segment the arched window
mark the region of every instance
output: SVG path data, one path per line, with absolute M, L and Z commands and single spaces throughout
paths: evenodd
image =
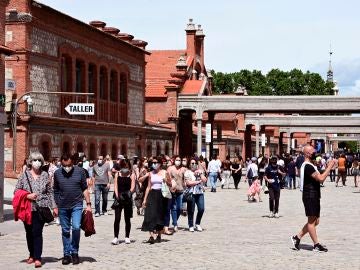
M 126 73 L 121 73 L 120 78 L 120 96 L 119 94 L 120 99 L 120 103 L 127 103 L 127 94 L 128 90 L 127 87 L 127 77 Z
M 82 143 L 80 141 L 78 144 L 77 142 L 76 152 L 79 153 L 84 153 L 84 148 Z
M 76 60 L 76 64 L 75 68 L 76 72 L 76 87 L 75 91 L 78 92 L 85 92 L 85 65 L 84 61 L 77 59 Z
M 41 145 L 40 148 L 41 146 L 40 152 L 43 156 L 45 161 L 50 161 L 51 155 L 50 145 L 48 141 L 44 141 L 40 143 L 42 144 Z
M 70 146 L 69 142 L 65 141 L 64 143 L 63 141 L 62 153 L 65 154 L 71 154 L 70 151 Z
M 89 159 L 92 160 L 96 160 L 97 156 L 96 158 L 96 147 L 94 143 L 92 143 L 90 144 Z
M 96 91 L 97 79 L 96 72 L 96 68 L 95 64 L 91 64 L 91 62 L 88 67 L 88 92 L 91 93 L 95 93 Z
M 70 92 L 72 91 L 72 60 L 70 56 L 64 54 L 61 58 L 61 91 Z
M 100 154 L 105 158 L 105 157 L 107 154 L 107 145 L 104 143 L 101 144 Z
M 106 100 L 107 98 L 107 82 L 108 84 L 107 77 L 107 71 L 105 67 L 101 67 L 100 70 L 100 94 L 100 99 Z
M 111 71 L 110 78 L 110 100 L 116 102 L 117 102 L 118 82 L 118 73 L 115 71 Z

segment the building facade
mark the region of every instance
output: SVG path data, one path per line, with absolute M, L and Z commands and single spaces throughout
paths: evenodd
M 5 157 L 6 171 L 11 174 L 14 157 L 16 162 L 16 169 L 14 173 L 18 173 L 24 160 L 29 152 L 40 150 L 46 159 L 57 157 L 66 152 L 84 152 L 91 160 L 100 155 L 110 154 L 114 159 L 119 154 L 144 156 L 162 153 L 172 154 L 174 132 L 166 127 L 147 125 L 145 121 L 145 57 L 149 54 L 145 49 L 147 43 L 117 29 L 112 27 L 106 27 L 105 22 L 93 21 L 87 24 L 42 4 L 28 0 L 10 0 L 6 11 L 6 45 L 15 50 L 15 54 L 6 61 L 5 78 L 16 81 L 16 91 L 7 91 L 7 97 L 19 102 L 16 131 L 16 150 L 14 156 L 14 128 L 10 128 L 14 118 L 9 111 L 9 126 L 6 130 L 5 148 Z M 69 115 L 64 108 L 71 103 L 95 103 L 95 114 L 90 116 L 79 116 Z M 31 112 L 28 104 L 20 99 L 26 93 L 31 95 L 33 105 Z M 54 94 L 54 92 L 64 92 L 69 94 Z M 85 92 L 92 95 L 78 95 Z

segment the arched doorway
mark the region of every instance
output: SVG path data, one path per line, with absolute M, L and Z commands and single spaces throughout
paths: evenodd
M 90 143 L 89 159 L 91 160 L 95 160 L 97 158 L 96 155 L 96 147 L 94 143 Z
M 157 142 L 156 145 L 156 156 L 159 156 L 161 153 L 161 147 L 159 142 Z
M 170 142 L 166 142 L 165 145 L 165 155 L 169 155 L 170 150 L 169 143 Z
M 50 145 L 48 141 L 42 141 L 40 147 L 40 152 L 43 156 L 45 161 L 50 161 L 51 155 Z
M 102 143 L 101 146 L 100 151 L 100 155 L 102 155 L 105 159 L 105 157 L 107 154 L 107 147 L 106 143 Z
M 76 152 L 79 153 L 84 153 L 84 149 L 83 144 L 79 142 L 78 144 L 77 142 Z
M 146 153 L 147 157 L 151 157 L 152 155 L 152 144 L 150 143 L 147 144 Z
M 116 144 L 112 144 L 111 151 L 111 156 L 112 160 L 116 160 L 117 156 L 117 146 Z
M 64 141 L 66 142 L 63 142 L 62 149 L 62 154 L 71 154 L 70 149 L 70 143 L 68 141 Z
M 125 156 L 127 156 L 127 149 L 126 144 L 122 144 L 121 147 L 121 154 Z

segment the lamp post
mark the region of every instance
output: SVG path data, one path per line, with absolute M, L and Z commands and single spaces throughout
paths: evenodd
M 60 95 L 64 95 L 85 96 L 83 95 L 90 96 L 95 94 L 93 93 L 87 93 L 65 92 L 52 92 L 34 91 L 24 92 L 20 97 L 15 100 L 14 99 L 12 118 L 13 142 L 12 156 L 13 166 L 13 171 L 16 172 L 16 162 L 17 140 L 17 120 L 18 110 L 19 100 L 23 99 L 27 104 L 27 113 L 29 114 L 33 113 L 33 100 L 30 95 L 33 94 L 39 94 Z

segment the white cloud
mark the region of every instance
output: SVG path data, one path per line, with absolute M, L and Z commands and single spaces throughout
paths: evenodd
M 339 95 L 342 96 L 360 96 L 360 78 L 356 80 L 353 85 L 343 86 L 342 88 L 340 85 L 339 90 Z

